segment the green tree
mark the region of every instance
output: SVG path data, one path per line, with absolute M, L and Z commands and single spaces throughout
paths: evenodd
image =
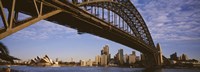
M 0 59 L 11 62 L 12 63 L 14 63 L 13 59 L 14 60 L 21 60 L 17 58 L 9 55 L 9 53 L 8 49 L 4 44 L 0 42 Z

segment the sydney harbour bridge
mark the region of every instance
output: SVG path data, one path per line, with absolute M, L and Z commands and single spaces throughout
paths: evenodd
M 3 24 L 3 27 L 0 28 L 0 39 L 2 39 L 12 34 L 33 24 L 42 20 L 44 20 L 48 21 L 68 27 L 73 28 L 77 30 L 79 34 L 85 33 L 89 33 L 98 36 L 114 41 L 139 51 L 144 54 L 145 61 L 144 63 L 146 67 L 150 67 L 161 66 L 161 60 L 162 58 L 159 45 L 155 46 L 150 33 L 146 24 L 142 17 L 136 8 L 132 3 L 130 0 L 0 0 L 0 9 L 1 9 L 0 13 Z M 22 20 L 19 20 L 19 14 L 22 13 L 31 16 Z M 5 11 L 5 10 L 7 10 L 7 15 Z

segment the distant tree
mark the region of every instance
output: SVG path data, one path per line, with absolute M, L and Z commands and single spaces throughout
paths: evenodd
M 14 63 L 14 60 L 21 60 L 17 58 L 9 55 L 9 52 L 7 48 L 4 44 L 0 42 L 0 59 L 11 62 L 12 63 Z

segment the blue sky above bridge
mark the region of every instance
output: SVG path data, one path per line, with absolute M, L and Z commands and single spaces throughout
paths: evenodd
M 35 24 L 16 33 L 1 40 L 5 45 L 9 48 L 11 55 L 18 57 L 25 60 L 30 59 L 37 56 L 42 56 L 48 54 L 52 58 L 57 58 L 61 59 L 65 61 L 67 60 L 69 61 L 71 57 L 77 61 L 80 59 L 88 60 L 86 59 L 94 59 L 95 55 L 100 55 L 100 51 L 104 45 L 108 44 L 110 47 L 110 51 L 112 56 L 117 53 L 117 50 L 121 48 L 124 49 L 125 53 L 129 54 L 134 50 L 127 47 L 109 40 L 98 37 L 93 35 L 87 34 L 83 34 L 79 35 L 76 30 L 72 29 L 49 22 L 45 21 L 40 21 Z M 138 10 L 144 19 L 150 31 L 152 36 L 155 43 L 160 43 L 165 56 L 170 57 L 168 56 L 176 51 L 179 55 L 183 53 L 187 54 L 191 58 L 195 58 L 200 60 L 200 31 L 200 2 L 199 0 L 131 0 Z M 139 55 L 139 52 L 136 54 Z M 23 18 L 25 17 L 20 17 Z

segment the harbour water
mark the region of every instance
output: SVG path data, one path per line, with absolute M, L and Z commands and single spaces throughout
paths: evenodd
M 112 67 L 39 67 L 23 66 L 11 66 L 10 68 L 14 70 L 16 70 L 20 72 L 200 72 L 200 69 L 160 69 L 152 71 L 148 71 L 143 68 L 128 68 Z M 1 68 L 6 66 L 0 66 Z

